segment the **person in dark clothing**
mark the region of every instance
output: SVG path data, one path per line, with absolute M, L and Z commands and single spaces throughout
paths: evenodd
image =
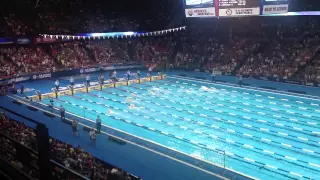
M 87 75 L 86 78 L 87 85 L 89 88 L 90 84 L 90 75 Z
M 137 73 L 136 73 L 138 78 L 140 78 L 140 74 L 141 74 L 139 70 L 138 69 Z
M 20 91 L 21 95 L 24 95 L 24 86 L 21 82 L 20 89 L 21 93 Z
M 239 86 L 243 86 L 242 85 L 243 78 L 241 74 L 239 75 L 238 84 Z
M 61 120 L 65 120 L 65 109 L 61 104 L 60 110 Z
M 130 79 L 131 73 L 129 69 L 126 74 L 128 82 L 129 80 L 130 82 Z
M 100 84 L 103 85 L 104 83 L 104 75 L 102 74 L 100 74 L 98 78 Z
M 12 86 L 12 92 L 13 94 L 17 94 L 18 92 L 16 87 L 14 83 Z
M 98 114 L 96 121 L 96 128 L 98 133 L 100 133 L 101 127 L 101 119 L 99 115 Z

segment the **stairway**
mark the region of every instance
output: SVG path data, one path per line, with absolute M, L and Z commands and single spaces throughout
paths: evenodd
M 63 66 L 59 60 L 58 61 L 57 57 L 53 56 L 52 51 L 52 47 L 51 49 L 50 45 L 43 45 L 42 48 L 46 54 L 47 54 L 52 58 L 53 58 L 54 61 L 58 68 L 58 69 L 63 68 Z
M 129 61 L 136 61 L 136 43 L 137 45 L 136 41 L 132 40 L 134 41 L 129 41 L 127 44 L 128 53 L 129 57 Z
M 231 75 L 235 76 L 237 71 L 244 65 L 251 54 L 250 53 L 245 57 L 238 63 L 237 64 L 233 70 L 232 69 Z M 267 45 L 267 43 L 261 43 L 259 48 L 252 52 L 252 53 L 254 56 L 258 54 L 264 50 L 264 49 Z
M 96 58 L 92 49 L 86 46 L 87 43 L 84 41 L 80 43 L 79 46 L 80 47 L 84 49 L 87 53 L 90 59 L 94 61 L 94 62 L 98 62 Z

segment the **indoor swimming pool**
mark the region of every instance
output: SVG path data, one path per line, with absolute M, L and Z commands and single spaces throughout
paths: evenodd
M 98 114 L 102 118 L 102 123 L 109 126 L 157 143 L 201 160 L 246 174 L 259 179 L 320 179 L 320 99 L 276 92 L 203 82 L 175 77 L 168 77 L 167 79 L 144 83 L 92 91 L 88 93 L 77 93 L 73 96 L 65 95 L 53 100 L 55 107 L 63 106 L 67 111 L 82 117 L 95 120 Z M 49 104 L 50 98 L 45 98 L 42 103 Z

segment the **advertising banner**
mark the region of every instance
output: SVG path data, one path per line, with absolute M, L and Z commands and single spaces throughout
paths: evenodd
M 85 73 L 89 73 L 96 72 L 100 70 L 100 68 L 83 68 L 85 69 L 80 69 L 80 73 L 82 74 Z
M 186 17 L 215 17 L 215 8 L 213 7 L 209 8 L 197 8 L 185 9 Z
M 36 44 L 41 43 L 53 43 L 57 41 L 57 40 L 53 38 L 49 38 L 48 36 L 48 38 L 40 36 L 39 37 L 35 37 L 34 39 L 34 43 Z
M 0 38 L 0 44 L 13 44 L 14 43 L 13 39 L 9 38 Z
M 262 13 L 263 15 L 276 14 L 280 14 L 287 13 L 288 11 L 289 4 L 289 0 L 263 0 Z
M 42 74 L 36 74 L 32 76 L 33 81 L 34 80 L 41 79 L 51 78 L 52 76 L 52 74 L 50 73 L 46 73 Z
M 219 9 L 219 15 L 220 17 L 237 16 L 246 16 L 259 15 L 260 13 L 260 8 L 258 7 L 256 8 L 241 8 L 225 9 Z
M 185 13 L 186 17 L 215 17 L 216 13 L 215 4 L 215 0 L 185 0 Z
M 17 38 L 15 42 L 18 44 L 31 44 L 32 43 L 31 39 L 27 38 Z
M 281 4 L 283 5 L 279 4 L 281 5 L 265 5 L 263 6 L 263 10 L 262 14 L 264 15 L 271 14 L 280 14 L 287 13 L 288 11 L 288 6 L 290 5 L 286 4 Z

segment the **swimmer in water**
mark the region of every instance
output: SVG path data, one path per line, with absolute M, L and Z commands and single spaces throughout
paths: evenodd
M 126 99 L 126 102 L 131 103 L 132 102 L 132 98 L 130 97 Z
M 156 95 L 153 91 L 149 90 L 149 93 L 153 95 Z
M 209 91 L 209 88 L 205 86 L 201 86 L 201 88 L 200 89 L 204 91 Z
M 114 114 L 114 112 L 110 109 L 108 109 L 108 113 L 110 114 Z
M 134 104 L 130 104 L 129 107 L 129 109 L 135 109 L 136 108 Z
M 136 96 L 136 94 L 134 93 L 132 93 L 132 96 Z

